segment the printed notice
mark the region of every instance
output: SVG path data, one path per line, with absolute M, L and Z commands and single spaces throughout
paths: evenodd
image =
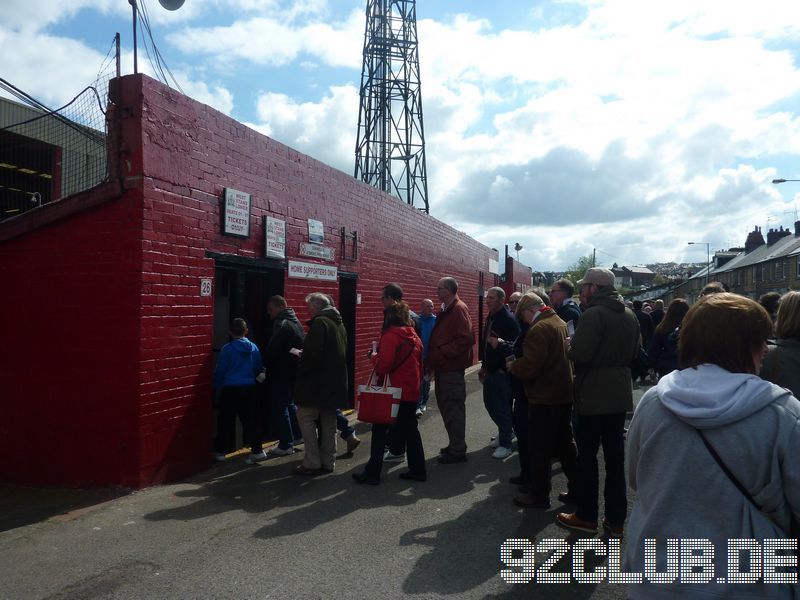
M 288 277 L 297 278 L 313 279 L 327 281 L 336 281 L 338 276 L 338 271 L 337 267 L 333 266 L 314 263 L 309 263 L 290 260 L 288 264 Z
M 266 218 L 266 241 L 265 256 L 269 258 L 285 258 L 286 239 L 286 226 L 285 221 L 268 216 Z
M 241 237 L 249 237 L 250 223 L 251 195 L 244 192 L 225 187 L 224 195 L 223 212 L 223 234 Z

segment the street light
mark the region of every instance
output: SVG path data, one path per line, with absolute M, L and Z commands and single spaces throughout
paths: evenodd
M 800 179 L 791 179 L 780 178 L 776 179 L 773 179 L 772 182 L 774 184 L 779 184 L 787 182 L 796 182 L 800 181 Z
M 709 282 L 710 264 L 710 242 L 688 242 L 687 245 L 706 245 L 707 251 L 707 261 L 706 278 L 705 276 L 707 286 Z

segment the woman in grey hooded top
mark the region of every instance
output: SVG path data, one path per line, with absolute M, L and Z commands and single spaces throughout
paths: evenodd
M 646 574 L 641 585 L 630 586 L 630 598 L 704 597 L 723 598 L 800 598 L 796 567 L 787 575 L 795 584 L 764 583 L 764 573 L 751 572 L 752 583 L 731 583 L 737 576 L 729 568 L 729 540 L 753 540 L 763 549 L 761 566 L 771 554 L 763 540 L 788 537 L 791 520 L 800 517 L 800 402 L 788 391 L 757 377 L 772 327 L 770 316 L 756 302 L 732 293 L 710 295 L 694 305 L 684 319 L 679 344 L 679 364 L 684 368 L 669 373 L 640 399 L 628 433 L 628 480 L 636 496 L 627 531 L 623 571 Z M 679 567 L 680 550 L 667 562 L 667 540 L 709 540 L 700 544 L 714 548 L 713 575 L 707 565 L 702 573 L 690 574 Z M 747 552 L 740 553 L 740 571 L 748 571 Z M 656 576 L 647 577 L 648 568 L 660 574 L 662 583 L 652 583 Z M 752 498 L 748 499 L 732 480 L 736 479 Z M 654 538 L 656 552 L 644 550 Z M 717 453 L 716 460 L 705 442 Z

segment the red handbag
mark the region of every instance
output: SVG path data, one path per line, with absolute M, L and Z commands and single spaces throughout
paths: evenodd
M 367 385 L 360 385 L 358 389 L 358 419 L 363 422 L 390 425 L 395 423 L 398 415 L 400 400 L 402 396 L 402 388 L 391 387 L 389 375 L 385 376 L 383 386 L 378 383 L 377 375 L 373 369 Z

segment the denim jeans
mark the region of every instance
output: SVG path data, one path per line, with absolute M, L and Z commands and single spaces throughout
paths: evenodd
M 606 476 L 604 489 L 605 517 L 612 526 L 621 527 L 626 519 L 627 510 L 626 486 L 624 468 L 624 435 L 625 413 L 601 415 L 578 415 L 578 428 L 576 434 L 578 452 L 576 468 L 576 513 L 579 518 L 587 521 L 596 522 L 598 518 L 598 506 L 599 480 L 597 454 L 601 443 L 604 453 Z
M 511 378 L 507 372 L 498 371 L 496 372 L 486 372 L 483 383 L 483 395 L 485 407 L 491 418 L 498 428 L 499 444 L 506 448 L 511 448 L 513 435 Z
M 291 448 L 294 440 L 300 437 L 300 431 L 294 414 L 296 410 L 293 401 L 294 382 L 271 376 L 268 380 L 268 395 L 270 407 L 270 416 L 279 439 L 278 447 L 283 450 Z
M 342 439 L 346 440 L 350 437 L 355 433 L 355 428 L 350 425 L 348 420 L 342 413 L 340 409 L 336 409 L 336 425 Z
M 417 409 L 426 409 L 429 398 L 431 383 L 430 379 L 423 377 L 421 381 L 420 390 L 420 398 L 417 404 Z

